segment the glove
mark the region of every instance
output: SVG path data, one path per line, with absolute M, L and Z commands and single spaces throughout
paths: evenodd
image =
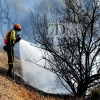
M 19 42 L 21 39 L 21 37 L 19 37 L 19 33 L 16 37 L 16 41 L 14 42 Z

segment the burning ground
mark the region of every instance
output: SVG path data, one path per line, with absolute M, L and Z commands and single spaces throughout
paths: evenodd
M 49 94 L 37 89 L 38 88 L 33 87 L 27 83 L 21 78 L 22 74 L 21 71 L 20 62 L 18 59 L 15 59 L 14 67 L 16 75 L 15 73 L 15 80 L 13 80 L 7 77 L 6 74 L 8 66 L 7 65 L 7 57 L 6 53 L 2 52 L 0 52 L 0 100 L 63 100 L 60 98 L 67 98 L 67 96 L 63 95 L 53 94 Z

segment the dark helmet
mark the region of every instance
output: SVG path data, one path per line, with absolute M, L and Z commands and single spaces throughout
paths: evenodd
M 21 25 L 19 24 L 14 24 L 14 30 L 19 31 L 21 31 Z

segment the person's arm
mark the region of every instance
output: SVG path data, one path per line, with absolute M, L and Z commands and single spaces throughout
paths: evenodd
M 14 41 L 16 41 L 16 34 L 14 30 L 11 31 L 10 39 Z

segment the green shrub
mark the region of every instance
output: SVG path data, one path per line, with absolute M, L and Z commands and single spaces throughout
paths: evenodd
M 90 96 L 90 100 L 100 100 L 100 88 L 94 88 L 91 92 Z

